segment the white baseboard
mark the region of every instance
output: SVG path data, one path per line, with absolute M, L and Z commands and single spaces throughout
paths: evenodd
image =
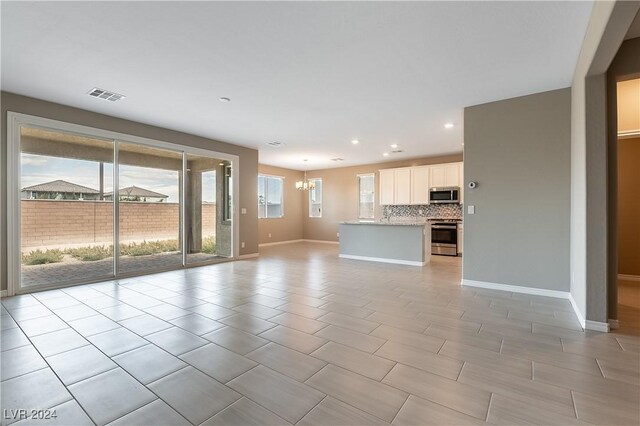
M 640 276 L 638 275 L 619 274 L 617 276 L 618 280 L 636 281 L 640 281 Z
M 462 285 L 465 286 L 478 287 L 482 288 L 507 291 L 511 292 L 551 297 L 565 299 L 569 300 L 580 324 L 583 329 L 604 332 L 609 332 L 610 328 L 608 323 L 586 320 L 577 305 L 570 292 L 566 292 L 554 290 L 525 287 L 470 280 L 462 279 Z
M 242 260 L 245 259 L 255 258 L 259 257 L 259 253 L 250 253 L 248 254 L 244 254 L 239 256 L 238 259 Z
M 288 244 L 304 242 L 306 240 L 301 239 L 298 239 L 294 240 L 288 240 L 275 242 L 263 243 L 259 244 L 259 247 L 266 247 L 271 246 Z
M 608 323 L 604 322 L 590 321 L 592 320 L 586 320 L 585 329 L 595 331 L 608 333 L 610 331 L 610 327 Z
M 566 299 L 570 301 L 581 327 L 586 330 L 590 330 L 602 332 L 610 332 L 610 327 L 609 323 L 587 320 L 584 318 L 570 292 L 566 292 L 553 290 L 524 287 L 486 282 L 470 280 L 462 279 L 462 285 L 467 286 L 476 287 L 520 293 Z
M 312 243 L 335 244 L 339 244 L 339 242 L 337 241 L 320 240 L 304 239 L 298 239 L 294 240 L 290 240 L 275 242 L 267 243 L 263 243 L 259 244 L 259 247 L 263 247 L 279 245 L 298 243 L 305 242 Z
M 385 263 L 397 264 L 413 266 L 425 266 L 427 262 L 410 261 L 406 260 L 393 259 L 372 257 L 352 255 L 343 254 L 339 254 L 340 258 L 369 261 Z
M 569 299 L 571 303 L 573 309 L 575 313 L 582 328 L 585 329 L 586 327 L 586 321 L 583 314 L 582 314 L 575 301 L 571 293 L 569 293 Z
M 568 292 L 553 290 L 528 287 L 518 286 L 488 282 L 463 279 L 461 284 L 464 286 L 476 287 L 497 290 L 534 295 L 542 296 L 565 299 L 570 299 L 570 293 Z
M 1 290 L 0 293 L 0 298 L 3 298 L 8 296 L 8 294 L 7 290 Z
M 332 244 L 339 244 L 339 241 L 320 240 L 306 239 L 303 240 L 303 242 L 317 243 Z

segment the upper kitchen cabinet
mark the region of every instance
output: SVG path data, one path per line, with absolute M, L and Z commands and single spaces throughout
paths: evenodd
M 464 201 L 465 184 L 464 177 L 464 163 L 458 163 L 459 165 L 459 176 L 460 196 L 460 203 L 463 203 Z
M 380 205 L 391 205 L 395 204 L 395 178 L 394 180 L 395 170 L 393 169 L 386 169 L 384 170 L 379 170 L 380 193 L 379 194 Z
M 461 186 L 460 177 L 460 170 L 462 166 L 462 163 L 452 163 L 448 164 L 443 164 L 430 166 L 430 187 L 450 187 Z
M 419 167 L 414 167 L 410 168 L 411 172 L 411 181 L 410 185 L 411 189 L 411 200 L 410 204 L 421 205 L 429 204 L 429 189 L 430 185 L 429 182 L 430 166 L 421 166 Z
M 410 204 L 411 200 L 411 172 L 410 168 L 399 168 L 397 169 L 385 169 L 379 171 L 380 177 L 380 205 L 401 205 Z
M 429 204 L 429 188 L 434 187 L 463 186 L 463 180 L 462 173 L 463 163 L 451 163 L 426 166 L 408 167 L 379 170 L 380 182 L 380 190 L 379 199 L 380 205 L 424 205 Z
M 404 205 L 411 204 L 411 168 L 399 168 L 395 170 L 394 182 L 395 190 L 394 204 L 400 205 Z

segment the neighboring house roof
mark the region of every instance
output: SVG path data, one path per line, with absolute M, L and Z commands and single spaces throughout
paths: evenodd
M 47 192 L 56 193 L 75 193 L 94 194 L 98 194 L 99 191 L 91 188 L 61 180 L 56 180 L 54 181 L 48 182 L 27 187 L 23 188 L 22 191 Z
M 129 186 L 131 187 L 122 188 L 118 191 L 120 196 L 142 197 L 163 198 L 168 198 L 168 196 L 163 194 L 152 191 L 147 189 L 141 188 L 134 186 Z M 112 191 L 104 194 L 106 196 L 111 196 L 113 195 Z

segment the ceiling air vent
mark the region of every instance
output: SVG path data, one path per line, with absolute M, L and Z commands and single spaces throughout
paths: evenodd
M 405 152 L 402 150 L 394 150 L 390 152 L 393 154 L 395 154 Z
M 114 102 L 124 99 L 126 96 L 109 91 L 102 89 L 98 88 L 94 88 L 88 92 L 88 95 L 97 98 L 107 100 Z
M 345 160 L 342 158 L 332 158 L 331 161 L 338 162 Z
M 268 145 L 272 147 L 276 147 L 276 148 L 284 146 L 285 144 L 281 142 L 275 141 L 271 142 L 267 142 L 267 146 Z

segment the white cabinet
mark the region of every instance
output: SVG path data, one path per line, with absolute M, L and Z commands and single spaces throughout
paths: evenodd
M 464 195 L 466 184 L 465 186 L 464 175 L 464 170 L 463 163 L 459 163 L 459 176 L 460 196 L 460 203 L 464 203 Z
M 395 178 L 394 180 L 395 170 L 393 169 L 379 170 L 380 182 L 380 193 L 379 195 L 380 205 L 391 205 L 395 204 L 395 195 L 394 197 L 395 189 Z
M 394 183 L 395 191 L 394 204 L 401 205 L 406 205 L 411 203 L 411 172 L 410 168 L 399 168 L 395 170 Z
M 450 164 L 445 164 L 430 166 L 430 187 L 443 187 L 460 186 L 460 171 L 462 163 L 448 163 Z
M 430 166 L 421 166 L 419 167 L 414 167 L 410 168 L 411 172 L 411 200 L 410 204 L 417 205 L 425 205 L 429 203 L 429 186 L 430 188 L 429 180 Z
M 379 200 L 380 205 L 424 205 L 429 204 L 429 187 L 436 187 L 463 186 L 462 163 L 450 163 L 444 164 L 379 170 Z M 461 198 L 463 192 L 461 187 Z

